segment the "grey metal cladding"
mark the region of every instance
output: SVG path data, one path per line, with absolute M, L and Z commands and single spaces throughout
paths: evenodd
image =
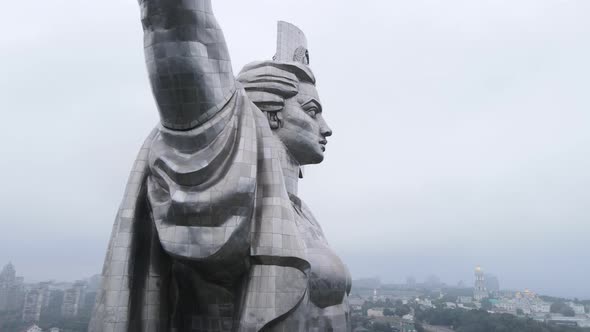
M 297 189 L 304 165 L 317 164 L 323 160 L 331 130 L 324 118 L 315 78 L 310 68 L 310 55 L 304 33 L 292 24 L 279 21 L 276 53 L 273 59 L 248 64 L 235 79 L 224 37 L 212 11 L 210 0 L 141 0 L 146 62 L 161 122 L 147 138 L 136 160 L 114 226 L 103 269 L 103 284 L 98 296 L 88 331 L 350 331 L 348 296 L 351 284 L 348 269 L 330 247 L 318 222 L 298 195 Z

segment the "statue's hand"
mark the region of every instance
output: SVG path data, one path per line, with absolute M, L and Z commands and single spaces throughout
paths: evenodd
M 211 0 L 140 0 L 141 14 L 143 27 L 147 30 L 164 29 L 173 29 L 177 27 L 192 26 L 208 26 L 215 21 L 212 15 Z M 204 15 L 206 12 L 209 16 Z

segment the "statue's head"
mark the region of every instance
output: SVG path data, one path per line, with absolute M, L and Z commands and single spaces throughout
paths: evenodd
M 252 101 L 266 116 L 273 132 L 284 144 L 291 155 L 300 165 L 315 164 L 319 163 L 323 160 L 328 137 L 332 135 L 331 130 L 324 119 L 322 106 L 315 85 L 315 79 L 310 69 L 305 65 L 294 62 L 281 62 L 273 60 L 253 63 L 246 66 L 239 75 L 237 79 L 241 82 Z
M 243 85 L 250 98 L 259 109 L 264 112 L 274 133 L 284 144 L 289 152 L 300 165 L 315 164 L 319 163 L 323 160 L 328 137 L 333 133 L 323 118 L 322 107 L 315 85 L 316 80 L 309 66 L 309 53 L 307 47 L 307 41 L 303 32 L 294 25 L 284 22 L 278 22 L 277 52 L 272 61 L 255 62 L 245 66 L 237 78 Z

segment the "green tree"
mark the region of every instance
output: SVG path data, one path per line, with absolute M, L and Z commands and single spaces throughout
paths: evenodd
M 376 332 L 392 332 L 392 328 L 391 327 L 388 323 L 382 322 L 374 322 L 371 327 L 372 330 Z
M 575 313 L 573 309 L 562 301 L 559 301 L 552 303 L 550 307 L 550 312 L 552 313 L 556 313 L 561 314 L 567 317 L 574 317 Z
M 407 314 L 411 313 L 411 308 L 407 305 L 403 305 L 401 306 L 396 306 L 395 311 L 395 315 L 402 317 Z
M 423 311 L 416 312 L 416 319 L 418 323 L 425 322 L 434 325 L 448 326 L 453 328 L 456 332 L 588 332 L 587 329 L 565 327 L 550 325 L 530 319 L 525 319 L 508 314 L 492 314 L 484 310 L 462 310 L 440 309 L 431 309 Z
M 484 310 L 491 310 L 493 306 L 490 300 L 491 299 L 485 298 L 481 300 L 481 309 Z
M 423 324 L 417 323 L 415 323 L 415 326 L 416 332 L 427 332 L 422 325 Z
M 383 315 L 386 316 L 394 316 L 395 314 L 394 310 L 393 310 L 389 308 L 385 308 L 383 311 Z

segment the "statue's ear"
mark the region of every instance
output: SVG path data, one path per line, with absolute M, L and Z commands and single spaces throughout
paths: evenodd
M 273 111 L 269 112 L 265 112 L 267 115 L 268 120 L 270 127 L 273 130 L 278 129 L 283 126 L 282 125 L 282 115 L 280 111 Z

